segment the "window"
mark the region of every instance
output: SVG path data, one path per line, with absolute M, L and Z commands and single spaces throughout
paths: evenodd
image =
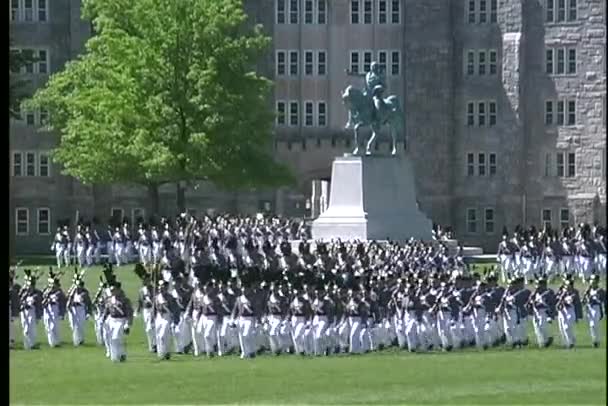
M 576 74 L 576 49 L 574 48 L 570 48 L 572 49 L 568 49 L 568 64 L 567 73 L 570 74 Z
M 364 51 L 363 54 L 363 71 L 366 72 L 370 71 L 371 67 L 372 57 L 372 52 L 370 51 Z
M 290 74 L 290 76 L 297 76 L 298 74 L 298 51 L 290 51 L 289 54 Z
M 145 210 L 142 208 L 133 208 L 131 212 L 131 222 L 133 225 L 137 225 L 141 222 L 143 222 L 145 215 Z
M 574 100 L 569 100 L 567 106 L 568 104 L 568 118 L 567 125 L 575 125 L 576 123 L 576 104 Z
M 486 0 L 479 0 L 479 23 L 486 23 L 487 21 L 487 5 Z
M 372 12 L 373 9 L 372 4 L 372 0 L 363 0 L 364 10 L 363 16 L 364 18 L 364 24 L 372 24 L 373 13 Z
M 575 21 L 577 18 L 577 1 L 575 0 L 569 0 L 568 15 L 568 21 Z
M 496 154 L 494 153 L 490 153 L 489 156 L 489 175 L 492 176 L 496 175 L 497 171 Z
M 392 0 L 391 5 L 391 23 L 394 24 L 400 24 L 400 0 Z
M 298 102 L 296 101 L 291 101 L 290 104 L 290 118 L 289 122 L 290 126 L 298 126 L 298 114 L 299 116 L 298 107 Z
M 563 49 L 558 49 L 557 52 L 557 65 L 556 74 L 564 74 L 565 70 L 565 50 Z
M 478 74 L 481 75 L 485 75 L 486 73 L 486 52 L 484 51 L 479 51 L 478 54 Z
M 497 0 L 490 0 L 490 23 L 496 23 L 497 21 Z
M 391 56 L 391 75 L 399 75 L 400 71 L 400 52 L 398 51 L 392 51 Z
M 47 20 L 47 7 L 46 0 L 38 0 L 38 21 L 41 22 L 46 22 Z
M 576 170 L 575 153 L 568 153 L 567 157 L 568 157 L 567 177 L 575 177 L 576 175 Z
M 313 59 L 313 51 L 305 51 L 304 66 L 304 71 L 305 75 L 309 75 L 307 76 L 313 75 L 314 60 Z
M 557 153 L 556 156 L 556 162 L 557 176 L 560 177 L 564 177 L 565 172 L 564 161 L 564 154 L 562 153 Z
M 317 56 L 317 75 L 322 76 L 326 75 L 326 52 L 324 51 L 318 51 Z
M 48 72 L 48 54 L 46 50 L 39 50 L 38 52 L 37 73 L 42 74 L 47 74 Z
M 553 74 L 554 70 L 553 57 L 553 49 L 547 49 L 546 52 L 546 73 L 550 75 Z
M 122 222 L 124 217 L 124 214 L 123 209 L 119 208 L 112 208 L 111 211 L 111 217 L 113 221 L 118 222 Z
M 286 123 L 286 119 L 285 115 L 286 111 L 286 103 L 283 101 L 277 101 L 276 104 L 276 121 L 277 125 L 285 125 Z
M 30 61 L 34 59 L 34 51 L 30 49 L 25 49 L 23 50 L 22 51 L 23 55 L 28 61 L 28 62 L 24 64 L 24 67 L 25 73 L 32 74 L 34 73 L 34 62 Z
M 558 101 L 557 104 L 557 125 L 563 125 L 564 123 L 564 101 Z
M 478 126 L 485 126 L 486 122 L 486 115 L 485 102 L 479 102 L 478 105 Z
M 314 118 L 313 111 L 313 102 L 311 101 L 306 101 L 305 104 L 305 114 L 304 125 L 308 127 L 309 127 L 313 126 L 313 116 Z
M 543 226 L 544 229 L 548 229 L 552 227 L 552 210 L 550 209 L 542 209 L 541 214 L 541 219 Z
M 497 109 L 496 102 L 489 102 L 489 125 L 492 126 L 496 125 L 497 119 Z
M 304 23 L 307 24 L 313 24 L 313 0 L 304 0 Z
M 276 72 L 277 76 L 281 76 L 285 75 L 286 71 L 286 52 L 284 51 L 277 51 L 277 59 Z
M 285 0 L 276 0 L 276 20 L 277 24 L 285 24 L 286 20 Z
M 467 209 L 467 228 L 466 226 L 467 232 L 472 234 L 477 233 L 477 210 L 475 209 L 471 208 Z
M 26 125 L 30 126 L 34 126 L 35 124 L 35 112 L 31 111 L 27 111 L 29 112 L 26 112 Z
M 546 22 L 553 22 L 554 20 L 554 0 L 546 0 L 546 11 L 545 18 Z
M 42 127 L 44 127 L 48 125 L 48 119 L 49 117 L 48 110 L 44 109 L 40 109 L 39 114 L 39 125 Z
M 485 210 L 484 221 L 485 234 L 493 234 L 495 229 L 494 210 L 495 209 L 490 208 L 486 208 Z
M 16 235 L 29 235 L 29 210 L 26 208 L 16 208 L 16 214 L 15 218 L 16 222 Z
M 496 75 L 497 73 L 497 51 L 495 50 L 490 50 L 489 53 L 489 74 L 492 75 Z
M 486 166 L 485 153 L 479 153 L 478 156 L 478 176 L 485 176 L 486 174 Z
M 20 152 L 13 152 L 12 159 L 13 157 L 13 176 L 23 176 L 23 171 L 22 167 L 23 163 L 22 160 L 24 155 Z
M 326 0 L 317 0 L 317 23 L 320 24 L 326 24 Z
M 33 7 L 33 0 L 23 0 L 24 2 L 24 21 L 29 22 L 33 21 L 34 14 Z
M 27 152 L 26 155 L 26 176 L 36 176 L 36 157 L 35 153 L 31 152 Z
M 44 177 L 48 177 L 50 176 L 49 169 L 49 158 L 48 154 L 44 153 L 39 153 L 38 164 L 38 176 Z
M 387 24 L 388 20 L 387 0 L 378 0 L 378 23 L 381 24 Z
M 360 6 L 359 4 L 360 0 L 351 0 L 350 4 L 351 10 L 351 24 L 359 24 L 360 22 Z
M 569 227 L 570 223 L 569 209 L 567 208 L 561 208 L 560 211 L 560 227 L 563 229 Z
M 565 21 L 565 6 L 566 0 L 557 0 L 558 4 L 557 19 L 558 22 L 562 22 Z
M 299 0 L 290 0 L 290 10 L 289 8 L 290 22 L 292 24 L 298 24 L 298 19 L 299 11 L 298 6 L 299 4 Z
M 37 231 L 39 235 L 46 235 L 50 234 L 50 210 L 47 208 L 38 208 L 37 211 Z
M 475 71 L 475 52 L 471 50 L 470 49 L 467 53 L 466 61 L 467 61 L 466 71 L 468 76 L 470 76 L 474 75 Z
M 474 160 L 474 154 L 472 153 L 468 153 L 467 156 L 467 176 L 474 176 L 475 163 Z
M 545 124 L 548 125 L 552 125 L 553 123 L 553 102 L 551 101 L 546 101 L 545 106 Z
M 326 109 L 326 103 L 323 101 L 319 101 L 318 104 L 318 127 L 322 127 L 326 126 L 326 114 L 327 116 Z
M 474 24 L 476 21 L 475 10 L 476 12 L 476 1 L 474 0 L 469 0 L 468 3 L 468 23 L 470 24 Z
M 382 51 L 378 51 L 378 63 L 382 72 L 386 72 L 387 66 L 387 51 L 381 50 Z
M 353 73 L 359 73 L 359 55 L 358 51 L 352 51 L 350 52 L 351 60 L 351 64 L 350 71 Z
M 545 175 L 543 176 L 547 177 L 552 176 L 552 155 L 549 153 L 548 152 L 545 156 Z
M 10 0 L 11 13 L 10 16 L 10 21 L 19 21 L 20 19 L 20 15 L 19 0 Z
M 475 118 L 474 108 L 474 104 L 473 102 L 469 102 L 467 105 L 467 126 L 469 126 L 471 127 L 475 125 L 475 121 L 474 116 Z

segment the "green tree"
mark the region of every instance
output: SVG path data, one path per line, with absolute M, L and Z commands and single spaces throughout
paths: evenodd
M 152 196 L 161 184 L 208 180 L 223 188 L 274 187 L 293 181 L 287 168 L 273 161 L 271 142 L 273 115 L 269 100 L 271 82 L 256 72 L 256 64 L 268 49 L 271 40 L 261 32 L 261 27 L 248 25 L 241 0 L 85 0 L 82 5 L 85 17 L 91 19 L 96 33 L 86 44 L 86 52 L 76 60 L 68 63 L 64 70 L 52 76 L 46 86 L 35 94 L 28 106 L 48 108 L 50 115 L 50 127 L 59 133 L 59 143 L 53 158 L 64 166 L 65 172 L 87 183 L 131 182 L 148 186 Z M 184 191 L 178 186 L 177 209 L 185 210 Z

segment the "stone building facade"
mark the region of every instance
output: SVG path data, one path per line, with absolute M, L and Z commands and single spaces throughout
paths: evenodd
M 461 241 L 494 250 L 504 225 L 511 231 L 517 225 L 551 223 L 554 227 L 584 221 L 606 223 L 606 54 L 606 3 L 599 0 L 245 0 L 245 7 L 253 22 L 262 24 L 273 39 L 273 50 L 259 65 L 260 71 L 275 81 L 273 105 L 276 109 L 275 154 L 293 170 L 298 184 L 277 190 L 222 191 L 203 183 L 187 190 L 187 206 L 198 213 L 209 210 L 243 212 L 270 211 L 290 215 L 315 216 L 326 202 L 332 157 L 352 150 L 352 135 L 343 129 L 347 116 L 340 94 L 347 84 L 362 87 L 363 79 L 346 75 L 346 69 L 362 72 L 376 59 L 386 70 L 388 93 L 398 95 L 405 111 L 407 149 L 401 142 L 399 153 L 408 153 L 414 159 L 420 207 L 437 223 L 452 226 Z M 11 122 L 11 223 L 18 252 L 46 251 L 57 220 L 74 218 L 76 213 L 106 221 L 113 213 L 134 219 L 146 211 L 146 192 L 130 186 L 85 186 L 72 178 L 64 176 L 45 154 L 53 147 L 54 137 L 37 129 L 45 112 L 23 112 L 23 120 Z M 36 88 L 80 52 L 91 32 L 89 23 L 81 20 L 79 0 L 11 0 L 11 36 L 16 47 L 46 51 L 47 64 L 38 64 L 25 74 Z M 175 186 L 166 186 L 161 192 L 162 212 L 173 214 Z M 377 153 L 388 152 L 387 138 L 381 138 Z

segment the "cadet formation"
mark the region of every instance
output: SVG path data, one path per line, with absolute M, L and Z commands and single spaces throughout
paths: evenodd
M 395 347 L 412 352 L 451 351 L 473 346 L 481 351 L 497 345 L 517 349 L 530 345 L 546 348 L 555 343 L 569 349 L 577 346 L 575 323 L 586 322 L 593 347 L 600 345 L 600 324 L 606 308 L 606 294 L 599 282 L 606 274 L 606 229 L 583 224 L 560 231 L 517 228 L 511 236 L 505 231 L 497 252 L 497 265 L 480 274 L 470 271 L 460 252 L 450 253 L 437 232 L 434 241 L 309 242 L 307 231 L 301 222 L 277 218 L 207 217 L 199 220 L 183 214 L 172 224 L 164 218 L 157 226 L 140 226 L 136 238 L 131 238 L 126 226 L 104 240 L 92 228 L 79 226 L 72 240 L 66 230 L 59 229 L 54 241 L 58 270 L 49 269 L 46 287 L 41 292 L 36 285 L 42 273 L 24 269 L 23 287 L 16 282 L 16 268 L 10 271 L 10 346 L 14 345 L 13 319 L 20 319 L 25 350 L 38 348 L 38 321 L 42 319 L 49 347 L 59 346 L 59 321 L 67 316 L 72 334 L 72 346 L 82 346 L 87 319 L 94 325 L 97 343 L 111 361 L 122 362 L 127 359 L 125 342 L 131 328 L 143 328 L 151 355 L 167 361 L 173 353 L 207 357 L 239 354 L 241 358 L 253 358 L 260 353 L 324 356 L 343 353 L 358 354 Z M 113 266 L 131 263 L 142 284 L 133 302 L 125 295 Z M 103 264 L 103 275 L 93 296 L 85 287 L 84 278 L 88 265 Z M 76 264 L 71 287 L 64 293 L 59 281 L 63 271 Z M 561 285 L 555 292 L 547 283 L 561 280 Z M 553 337 L 552 323 L 556 324 L 559 337 Z M 527 335 L 531 324 L 534 337 Z

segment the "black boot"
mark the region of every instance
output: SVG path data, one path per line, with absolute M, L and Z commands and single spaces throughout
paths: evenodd
M 593 348 L 598 348 L 599 347 L 599 343 L 597 342 L 595 342 L 591 345 L 593 345 Z
M 550 347 L 553 343 L 553 337 L 549 337 L 546 342 L 545 345 L 545 347 Z

